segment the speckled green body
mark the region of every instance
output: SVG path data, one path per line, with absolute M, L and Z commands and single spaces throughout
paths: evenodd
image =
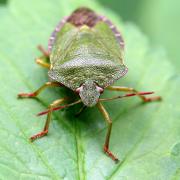
M 104 88 L 114 83 L 118 79 L 125 74 L 127 69 L 123 62 L 123 49 L 118 42 L 113 32 L 108 25 L 104 21 L 99 21 L 94 27 L 90 27 L 86 25 L 80 26 L 82 27 L 77 27 L 70 23 L 66 22 L 59 32 L 57 34 L 56 39 L 54 43 L 50 57 L 51 67 L 48 74 L 52 80 L 57 81 L 61 83 L 72 90 L 76 90 L 83 83 L 88 79 L 92 80 L 97 83 L 100 87 Z

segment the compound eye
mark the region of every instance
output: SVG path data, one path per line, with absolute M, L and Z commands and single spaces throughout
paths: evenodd
M 98 86 L 96 86 L 96 88 L 99 93 L 103 93 L 104 89 Z
M 82 92 L 83 86 L 81 86 L 74 91 L 79 94 L 80 92 L 81 90 Z

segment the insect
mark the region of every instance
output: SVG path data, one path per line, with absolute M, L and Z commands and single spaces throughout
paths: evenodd
M 32 141 L 43 136 L 47 135 L 51 118 L 52 112 L 56 110 L 65 108 L 82 102 L 85 107 L 97 106 L 97 107 L 104 118 L 108 125 L 107 133 L 103 150 L 108 156 L 116 162 L 118 162 L 118 158 L 110 151 L 109 144 L 112 126 L 112 121 L 102 102 L 120 98 L 138 95 L 144 102 L 156 101 L 162 99 L 159 96 L 148 98 L 144 95 L 152 94 L 154 92 L 139 92 L 133 88 L 117 86 L 112 86 L 112 84 L 127 73 L 127 68 L 124 63 L 123 53 L 124 47 L 124 42 L 121 34 L 110 20 L 103 16 L 97 14 L 89 8 L 82 7 L 74 11 L 69 17 L 65 17 L 57 26 L 49 39 L 48 50 L 43 49 L 43 46 L 38 46 L 43 55 L 42 57 L 36 59 L 37 64 L 48 69 L 48 74 L 50 81 L 46 83 L 34 92 L 32 93 L 22 93 L 18 94 L 18 97 L 25 98 L 36 97 L 42 91 L 48 87 L 67 87 L 80 96 L 78 100 L 68 104 L 68 97 L 61 98 L 51 103 L 46 111 L 39 113 L 39 115 L 47 114 L 46 122 L 43 131 L 30 138 Z M 110 98 L 100 98 L 100 97 L 104 90 L 113 91 L 119 91 L 130 92 L 122 96 L 118 96 Z M 44 61 L 43 58 L 49 58 L 50 63 Z

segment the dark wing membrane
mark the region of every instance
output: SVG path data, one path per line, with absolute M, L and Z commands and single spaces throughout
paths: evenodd
M 84 7 L 80 7 L 82 8 L 79 8 L 72 13 L 67 20 L 67 22 L 68 22 L 74 25 L 75 26 L 80 27 L 78 26 L 86 25 L 90 27 L 93 27 L 99 20 L 100 22 L 100 17 L 93 11 L 91 9 Z
M 94 27 L 98 22 L 102 21 L 106 23 L 107 24 L 114 34 L 121 47 L 124 48 L 124 41 L 121 34 L 118 30 L 116 26 L 106 17 L 95 13 L 95 12 L 90 9 L 85 7 L 81 7 L 76 10 L 67 18 L 67 22 L 68 22 L 74 25 L 75 26 L 79 27 L 83 25 L 86 25 L 90 27 Z

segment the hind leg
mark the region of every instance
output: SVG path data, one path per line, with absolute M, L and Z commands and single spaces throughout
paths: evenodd
M 41 66 L 45 68 L 50 69 L 50 64 L 45 61 L 46 60 L 50 61 L 49 60 L 50 53 L 46 50 L 40 45 L 39 44 L 38 48 L 42 53 L 44 55 L 38 58 L 36 58 L 36 63 Z

